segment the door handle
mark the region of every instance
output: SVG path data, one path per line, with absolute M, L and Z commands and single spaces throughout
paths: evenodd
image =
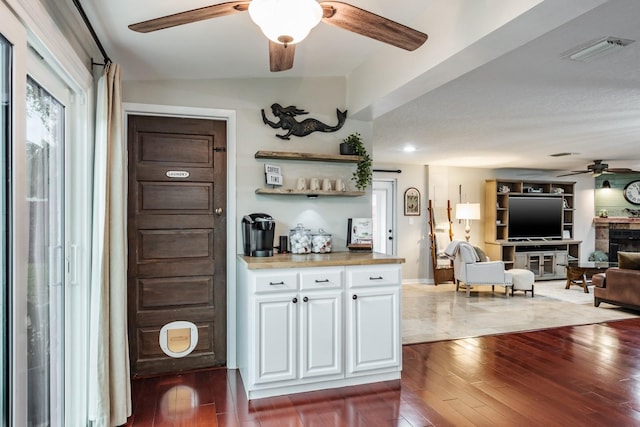
M 219 216 L 221 216 L 223 212 L 223 209 L 221 208 L 216 208 L 215 210 L 215 214 Z

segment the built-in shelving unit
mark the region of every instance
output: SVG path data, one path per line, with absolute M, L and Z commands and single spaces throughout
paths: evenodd
M 352 155 L 326 154 L 316 153 L 294 152 L 270 151 L 257 151 L 254 157 L 257 159 L 270 159 L 292 161 L 303 161 L 322 162 L 339 163 L 356 164 L 362 160 L 362 156 Z M 366 191 L 340 191 L 312 190 L 308 189 L 302 190 L 277 187 L 272 188 L 259 188 L 255 190 L 255 194 L 267 195 L 305 196 L 310 197 L 327 196 L 346 197 L 357 197 L 366 195 Z
M 574 190 L 575 182 L 553 181 L 529 181 L 501 179 L 486 180 L 485 197 L 485 249 L 490 258 L 504 261 L 506 268 L 528 269 L 534 272 L 537 280 L 546 279 L 560 279 L 566 277 L 564 264 L 568 261 L 579 258 L 579 250 L 581 241 L 573 239 L 574 235 L 574 227 L 575 207 Z M 563 220 L 562 227 L 565 234 L 561 240 L 546 240 L 510 241 L 508 228 L 509 212 L 509 200 L 511 196 L 550 196 L 563 198 Z

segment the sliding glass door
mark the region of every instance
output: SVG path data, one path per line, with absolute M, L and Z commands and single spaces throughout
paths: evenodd
M 27 409 L 29 426 L 54 426 L 63 424 L 64 368 L 64 259 L 64 137 L 65 109 L 63 104 L 29 76 L 27 80 L 27 137 L 26 143 L 27 177 L 28 263 L 27 298 L 28 332 Z
M 9 317 L 10 273 L 9 269 L 10 263 L 10 238 L 9 234 L 10 226 L 10 195 L 9 182 L 7 174 L 10 159 L 11 111 L 11 44 L 0 34 L 0 92 L 2 99 L 0 106 L 0 425 L 9 425 L 8 401 L 9 379 Z
M 22 7 L 10 9 L 5 2 L 0 1 L 0 156 L 0 426 L 87 426 L 87 381 L 90 242 L 92 139 L 91 123 L 93 79 L 83 60 L 75 55 L 69 43 L 53 24 L 41 2 L 18 2 Z

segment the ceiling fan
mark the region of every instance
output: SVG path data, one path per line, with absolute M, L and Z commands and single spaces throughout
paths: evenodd
M 151 32 L 171 27 L 248 11 L 253 21 L 258 25 L 269 40 L 270 70 L 274 72 L 287 70 L 293 67 L 295 44 L 304 39 L 311 29 L 317 25 L 320 21 L 412 52 L 422 45 L 428 38 L 426 34 L 386 18 L 344 2 L 307 0 L 247 0 L 227 2 L 203 7 L 128 25 L 131 30 L 143 33 Z
M 581 174 L 586 173 L 591 173 L 595 177 L 596 177 L 604 173 L 617 174 L 636 173 L 640 173 L 640 172 L 632 170 L 628 168 L 609 168 L 607 163 L 602 163 L 602 160 L 594 160 L 594 164 L 587 165 L 587 170 L 577 171 L 572 171 L 569 173 L 558 175 L 559 177 L 566 176 Z

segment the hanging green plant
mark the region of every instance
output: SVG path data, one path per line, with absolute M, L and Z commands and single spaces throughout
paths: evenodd
M 354 155 L 362 156 L 362 160 L 358 162 L 356 170 L 352 175 L 352 179 L 355 183 L 357 189 L 363 191 L 372 183 L 372 162 L 371 158 L 368 154 L 363 142 L 361 136 L 358 132 L 354 132 L 343 139 L 343 142 L 348 144 L 352 148 Z

